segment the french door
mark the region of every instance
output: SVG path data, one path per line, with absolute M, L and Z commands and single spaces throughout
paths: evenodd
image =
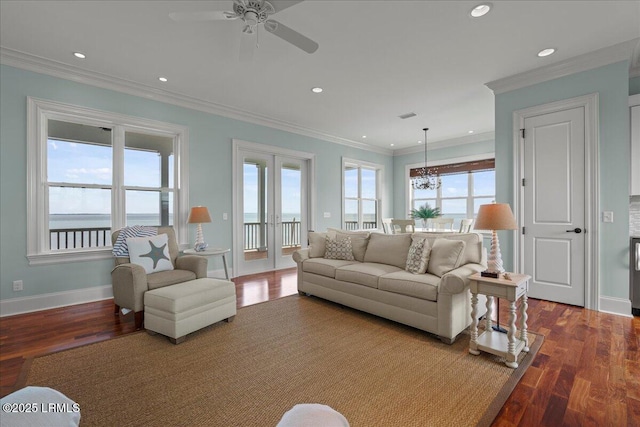
M 249 148 L 241 148 L 236 151 L 235 168 L 235 194 L 236 198 L 234 218 L 234 263 L 237 275 L 243 275 L 296 266 L 291 254 L 296 250 L 306 246 L 306 235 L 309 228 L 308 201 L 308 159 L 294 156 L 271 153 Z

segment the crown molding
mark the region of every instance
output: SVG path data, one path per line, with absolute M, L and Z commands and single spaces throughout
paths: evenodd
M 487 132 L 450 139 L 445 140 L 441 140 L 427 144 L 427 151 L 438 149 L 464 145 L 485 141 L 495 141 L 495 132 L 491 131 L 492 132 Z M 420 153 L 424 152 L 424 146 L 421 144 L 415 146 L 394 150 L 393 155 L 398 156 L 410 154 Z
M 393 155 L 393 150 L 369 145 L 300 126 L 296 124 L 235 108 L 161 89 L 131 81 L 92 71 L 84 70 L 70 65 L 6 48 L 0 46 L 0 64 L 76 82 L 119 92 L 185 108 L 191 109 L 297 134 L 372 152 L 388 155 Z
M 624 60 L 630 60 L 639 43 L 640 38 L 636 38 L 621 43 L 584 54 L 555 63 L 511 76 L 485 83 L 486 86 L 496 94 L 507 92 L 580 72 L 596 68 Z M 632 60 L 631 65 L 635 64 Z

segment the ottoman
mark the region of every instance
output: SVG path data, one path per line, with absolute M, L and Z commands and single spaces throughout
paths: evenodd
M 230 281 L 208 278 L 202 278 L 148 291 L 144 294 L 144 325 L 147 330 L 168 336 L 174 344 L 178 344 L 186 339 L 186 335 L 224 319 L 231 323 L 236 313 L 236 296 L 234 283 Z

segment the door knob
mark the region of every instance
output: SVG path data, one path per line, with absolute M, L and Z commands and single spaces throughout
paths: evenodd
M 572 232 L 578 234 L 582 232 L 582 229 L 577 227 L 575 228 L 570 230 L 566 230 L 567 233 Z

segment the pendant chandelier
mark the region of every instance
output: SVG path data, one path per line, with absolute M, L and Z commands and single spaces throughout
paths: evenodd
M 440 188 L 441 184 L 441 180 L 437 173 L 437 168 L 432 168 L 432 173 L 430 173 L 430 170 L 427 166 L 427 134 L 428 128 L 424 128 L 423 130 L 425 134 L 424 143 L 425 154 L 424 155 L 424 167 L 423 167 L 417 169 L 418 176 L 414 177 L 412 181 L 412 187 L 417 190 L 431 190 Z

